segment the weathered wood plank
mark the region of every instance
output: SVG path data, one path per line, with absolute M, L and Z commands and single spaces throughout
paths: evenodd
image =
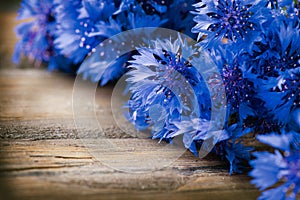
M 248 177 L 235 175 L 229 177 L 227 168 L 224 163 L 213 157 L 202 160 L 195 158 L 190 152 L 186 152 L 167 167 L 156 171 L 150 166 L 144 164 L 146 158 L 155 158 L 159 156 L 173 159 L 173 155 L 163 151 L 160 145 L 154 140 L 136 138 L 123 132 L 114 124 L 108 107 L 102 108 L 106 115 L 99 114 L 98 120 L 105 120 L 106 124 L 103 135 L 120 148 L 102 151 L 103 155 L 100 161 L 93 157 L 77 135 L 77 130 L 72 119 L 72 109 L 68 103 L 72 97 L 71 93 L 72 87 L 72 78 L 39 70 L 5 70 L 0 73 L 1 108 L 0 121 L 0 136 L 1 140 L 0 169 L 2 183 L 11 188 L 11 194 L 26 199 L 37 199 L 49 196 L 49 200 L 61 194 L 64 198 L 74 198 L 86 195 L 93 199 L 103 195 L 107 198 L 132 198 L 136 197 L 150 198 L 164 198 L 171 197 L 177 199 L 184 197 L 201 199 L 201 196 L 209 198 L 224 196 L 229 199 L 239 198 L 239 195 L 247 194 L 247 199 L 254 199 L 259 192 L 250 185 Z M 129 166 L 130 162 L 135 163 L 134 167 L 130 169 L 131 173 L 113 169 L 106 164 L 117 164 L 117 166 Z M 112 88 L 108 87 L 103 89 L 106 93 L 105 97 L 99 96 L 98 103 L 109 104 L 110 99 L 108 97 Z M 138 168 L 140 162 L 144 173 L 132 173 L 134 168 Z M 93 134 L 100 130 L 84 130 Z M 47 85 L 52 85 L 48 89 Z
M 62 191 L 66 195 L 72 196 L 89 194 L 93 197 L 110 192 L 115 193 L 113 196 L 120 198 L 125 194 L 130 196 L 132 192 L 145 197 L 148 197 L 140 191 L 145 191 L 149 194 L 148 198 L 155 196 L 164 196 L 164 193 L 168 193 L 176 199 L 174 192 L 183 198 L 183 193 L 190 193 L 200 196 L 204 194 L 210 196 L 218 195 L 225 193 L 231 199 L 238 194 L 245 194 L 249 195 L 247 199 L 252 199 L 257 196 L 257 192 L 253 187 L 249 185 L 249 178 L 239 175 L 229 176 L 227 171 L 222 162 L 215 159 L 210 159 L 200 160 L 194 157 L 188 152 L 185 153 L 169 167 L 158 171 L 149 170 L 142 173 L 126 173 L 114 170 L 100 162 L 93 159 L 79 140 L 48 140 L 36 141 L 16 140 L 12 141 L 8 140 L 2 141 L 1 146 L 1 155 L 0 159 L 2 163 L 0 170 L 3 180 L 16 191 L 24 197 L 36 198 L 40 195 L 49 195 L 48 191 L 44 191 L 44 186 L 54 193 L 48 198 L 56 196 L 54 190 Z M 71 188 L 78 188 L 72 192 Z M 78 190 L 82 191 L 77 194 Z

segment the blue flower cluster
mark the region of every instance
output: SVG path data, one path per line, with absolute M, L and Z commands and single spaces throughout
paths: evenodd
M 19 15 L 19 19 L 34 19 L 17 26 L 17 32 L 20 40 L 16 47 L 14 59 L 17 63 L 22 54 L 38 63 L 48 63 L 50 70 L 59 69 L 69 72 L 83 73 L 85 77 L 99 77 L 99 70 L 86 66 L 79 67 L 82 62 L 96 51 L 96 47 L 106 39 L 124 31 L 144 27 L 164 27 L 184 33 L 197 40 L 197 45 L 190 45 L 188 41 L 180 36 L 166 40 L 158 39 L 150 42 L 148 47 L 139 47 L 133 52 L 118 57 L 114 63 L 106 69 L 100 81 L 103 85 L 127 72 L 128 91 L 132 96 L 126 104 L 129 111 L 128 119 L 139 130 L 150 129 L 152 138 L 172 143 L 174 138 L 182 134 L 185 147 L 198 157 L 200 148 L 208 144 L 214 146 L 209 151 L 227 161 L 230 168 L 230 173 L 239 173 L 245 169 L 254 168 L 250 174 L 254 178 L 253 183 L 263 191 L 261 199 L 296 199 L 300 186 L 300 70 L 300 1 L 294 0 L 164 0 L 76 0 L 72 1 L 52 0 L 24 0 Z M 250 133 L 260 141 L 269 145 L 276 149 L 274 154 L 266 152 L 253 154 L 257 159 L 250 161 L 253 148 L 243 145 L 243 136 Z M 201 63 L 207 53 L 217 72 L 203 71 L 197 67 L 208 63 Z M 220 113 L 219 119 L 213 111 L 224 107 L 225 112 L 224 121 Z M 278 187 L 270 189 L 279 181 L 284 183 Z M 101 52 L 105 56 L 111 52 Z
M 20 24 L 16 29 L 17 34 L 20 39 L 16 46 L 13 60 L 17 64 L 22 55 L 33 61 L 38 65 L 42 63 L 48 64 L 48 70 L 62 70 L 68 72 L 81 72 L 91 76 L 94 74 L 89 74 L 89 69 L 79 69 L 80 65 L 84 60 L 88 56 L 95 52 L 95 47 L 108 38 L 123 31 L 144 27 L 162 27 L 169 28 L 183 32 L 189 33 L 193 24 L 192 19 L 193 16 L 189 12 L 194 1 L 192 0 L 187 1 L 179 0 L 166 1 L 162 0 L 115 0 L 111 1 L 101 0 L 76 0 L 72 1 L 54 0 L 23 0 L 19 12 L 18 20 L 27 20 Z M 116 79 L 126 71 L 126 62 L 130 56 L 129 54 L 127 58 L 121 57 L 116 64 L 108 68 L 104 78 L 101 83 L 103 85 L 112 80 Z M 180 11 L 174 16 L 173 9 Z
M 197 24 L 191 31 L 198 33 L 199 45 L 210 50 L 222 76 L 227 97 L 228 114 L 229 112 L 228 122 L 232 121 L 242 128 L 242 132 L 246 130 L 256 134 L 268 134 L 273 132 L 282 133 L 282 130 L 299 132 L 299 124 L 293 122 L 298 117 L 293 114 L 300 107 L 299 102 L 300 82 L 299 71 L 300 67 L 299 12 L 299 1 L 238 1 L 202 1 L 196 4 L 196 16 L 194 19 Z
M 129 66 L 131 70 L 128 74 L 129 89 L 132 95 L 127 105 L 130 111 L 129 119 L 137 129 L 145 129 L 150 127 L 152 131 L 152 138 L 171 142 L 174 137 L 183 134 L 183 141 L 186 147 L 197 156 L 202 145 L 212 138 L 212 133 L 219 136 L 213 140 L 214 147 L 211 152 L 227 160 L 230 167 L 230 173 L 242 172 L 250 161 L 252 148 L 243 145 L 243 136 L 250 133 L 257 137 L 260 141 L 264 137 L 270 140 L 269 144 L 285 137 L 285 132 L 293 133 L 296 138 L 300 137 L 299 107 L 300 89 L 300 47 L 299 32 L 300 34 L 299 2 L 293 1 L 271 1 L 263 0 L 257 1 L 221 0 L 209 1 L 203 0 L 194 5 L 196 8 L 194 20 L 197 24 L 192 28 L 192 32 L 198 34 L 198 48 L 193 48 L 180 39 L 164 41 L 156 40 L 151 47 L 138 49 L 139 55 L 134 56 Z M 227 110 L 225 122 L 221 130 L 209 132 L 212 106 L 210 100 L 223 98 L 218 95 L 220 78 L 227 97 L 221 103 Z M 287 188 L 283 194 L 293 187 L 294 194 L 299 193 L 299 150 L 288 156 L 285 163 L 286 168 L 284 177 L 292 179 L 283 187 Z M 213 74 L 205 80 L 192 63 L 196 62 L 198 54 L 208 50 L 219 71 L 220 76 Z M 265 176 L 262 165 L 250 163 L 261 183 L 270 177 Z M 260 199 L 270 199 L 277 192 L 270 189 L 267 196 L 265 192 Z M 254 153 L 261 160 L 268 160 L 269 154 Z M 292 146 L 300 148 L 299 140 L 295 139 Z M 291 194 L 290 198 L 295 200 L 296 196 Z M 210 88 L 204 83 L 208 81 Z M 280 143 L 276 148 L 282 148 Z

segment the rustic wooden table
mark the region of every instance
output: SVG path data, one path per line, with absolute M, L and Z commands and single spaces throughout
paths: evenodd
M 187 151 L 165 168 L 154 170 L 143 163 L 146 157 L 164 155 L 163 150 L 155 140 L 137 138 L 127 134 L 118 128 L 112 117 L 110 109 L 112 86 L 101 88 L 96 96 L 96 100 L 98 107 L 97 119 L 103 123 L 103 135 L 113 143 L 123 147 L 122 162 L 132 159 L 133 154 L 135 158 L 135 166 L 143 165 L 143 172 L 139 173 L 121 171 L 113 168 L 93 156 L 78 135 L 78 131 L 74 123 L 72 108 L 72 93 L 74 81 L 74 77 L 58 73 L 50 73 L 42 69 L 25 69 L 15 68 L 10 62 L 10 58 L 15 41 L 13 31 L 15 13 L 7 13 L 0 16 L 1 27 L 6 27 L 1 30 L 0 43 L 1 66 L 0 73 L 0 199 L 153 199 L 231 199 L 256 199 L 260 193 L 249 183 L 250 178 L 245 175 L 228 175 L 228 168 L 222 161 L 212 157 L 200 160 Z M 103 160 L 111 160 L 120 153 L 118 149 L 113 149 L 108 153 L 103 155 Z M 93 133 L 99 130 L 91 129 L 85 131 Z M 249 138 L 249 143 L 254 142 Z

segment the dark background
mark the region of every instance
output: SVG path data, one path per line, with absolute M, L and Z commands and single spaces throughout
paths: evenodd
M 0 11 L 14 11 L 18 9 L 19 7 L 19 5 L 21 1 L 19 0 L 10 0 L 6 1 L 1 1 L 0 4 Z
M 21 1 L 14 0 L 10 0 L 8 1 L 1 1 L 0 4 L 0 57 L 0 68 L 7 68 L 16 67 L 12 62 L 12 54 L 13 56 L 14 47 L 17 41 L 17 38 L 14 31 L 15 27 L 19 22 L 16 20 L 17 14 L 17 12 L 20 7 L 20 3 Z

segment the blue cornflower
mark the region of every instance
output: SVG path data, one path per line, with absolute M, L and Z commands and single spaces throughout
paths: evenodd
M 16 49 L 14 57 L 14 61 L 18 63 L 21 53 L 39 62 L 48 62 L 52 53 L 50 44 L 51 34 L 53 30 L 55 23 L 53 12 L 53 8 L 54 6 L 53 1 L 29 1 L 23 1 L 20 8 L 17 19 L 21 20 L 26 19 L 33 18 L 33 20 L 29 22 L 23 23 L 16 28 L 17 34 L 21 39 L 18 43 Z
M 166 139 L 171 139 L 175 136 L 172 129 L 172 121 L 179 121 L 183 118 L 189 116 L 199 116 L 204 119 L 209 119 L 209 96 L 208 91 L 202 80 L 201 76 L 197 71 L 190 63 L 190 59 L 196 55 L 196 50 L 186 45 L 188 44 L 180 39 L 173 41 L 169 40 L 163 41 L 159 40 L 153 41 L 153 48 L 142 48 L 138 49 L 139 55 L 133 56 L 134 60 L 130 61 L 130 72 L 128 72 L 129 77 L 127 81 L 129 84 L 129 89 L 132 95 L 128 103 L 130 114 L 130 120 L 134 123 L 137 128 L 142 129 L 153 126 L 152 130 L 153 138 Z M 161 113 L 157 117 L 155 113 Z
M 254 74 L 258 74 L 259 78 L 272 77 L 277 77 L 283 73 L 288 69 L 293 69 L 300 66 L 299 58 L 300 60 L 300 48 L 299 50 L 300 37 L 299 24 L 294 22 L 295 20 L 281 16 L 274 19 L 268 27 L 262 32 L 262 37 L 261 41 L 256 42 L 250 54 L 254 57 L 250 57 L 251 63 L 249 63 L 251 69 Z
M 122 1 L 120 5 L 121 8 L 114 12 L 112 17 L 110 17 L 108 22 L 100 21 L 95 24 L 95 31 L 89 35 L 99 44 L 105 39 L 110 37 L 120 32 L 132 29 L 144 27 L 156 27 L 166 22 L 166 20 L 162 20 L 159 16 L 155 14 L 151 15 L 147 15 L 142 9 L 140 5 L 135 2 L 129 1 Z M 79 68 L 78 73 L 83 73 L 85 78 L 90 77 L 94 81 L 98 81 L 99 74 L 103 74 L 100 81 L 100 85 L 104 85 L 108 82 L 120 77 L 122 75 L 127 71 L 127 63 L 128 59 L 132 56 L 134 52 L 131 52 L 117 58 L 113 64 L 105 67 L 105 69 L 100 67 L 95 69 L 95 68 L 89 65 L 83 65 Z M 98 50 L 100 53 L 101 61 L 105 61 L 113 56 L 118 52 L 119 46 L 114 47 L 110 43 L 111 48 L 101 46 L 100 48 L 98 45 Z M 123 38 L 124 41 L 131 41 L 133 46 L 136 36 L 132 36 L 127 34 L 127 38 Z M 95 52 L 95 49 L 92 49 L 93 53 Z M 145 37 L 143 34 L 141 37 Z M 124 4 L 126 3 L 130 5 Z
M 267 1 L 253 1 L 245 0 L 247 1 L 235 0 L 203 0 L 198 3 L 194 5 L 196 9 L 194 20 L 197 24 L 191 31 L 198 34 L 198 39 L 204 39 L 204 43 L 210 46 L 216 41 L 222 41 L 224 38 L 234 42 L 239 41 L 245 40 L 249 42 L 253 41 L 257 36 L 262 25 L 267 19 L 269 15 L 269 10 L 264 7 L 267 3 Z
M 97 45 L 106 38 L 120 32 L 121 28 L 117 25 L 114 22 L 110 17 L 116 9 L 115 10 L 114 4 L 109 2 L 100 0 L 95 1 L 85 0 L 80 1 L 75 1 L 78 3 L 70 2 L 66 1 L 62 2 L 58 8 L 58 18 L 57 16 L 58 26 L 57 37 L 55 43 L 60 50 L 60 52 L 71 60 L 75 64 L 80 64 L 88 54 L 94 52 Z M 105 24 L 105 30 L 99 30 L 102 24 Z M 102 31 L 101 34 L 98 32 Z
M 256 94 L 253 82 L 247 78 L 247 73 L 248 73 L 245 69 L 245 61 L 240 54 L 234 51 L 231 47 L 232 46 L 228 46 L 224 48 L 219 47 L 219 48 L 215 47 L 212 51 L 212 57 L 218 67 L 219 67 L 225 90 L 227 98 L 227 102 L 224 102 L 224 106 L 228 106 L 229 111 L 233 113 L 239 112 L 239 114 L 245 118 L 247 117 L 247 112 L 251 110 L 249 105 Z
M 172 19 L 174 14 L 173 10 L 174 6 L 184 8 L 182 12 L 177 16 L 182 16 L 181 21 L 176 21 L 176 25 L 183 24 L 183 19 L 187 19 L 190 15 L 187 9 L 189 5 L 185 4 L 178 4 L 179 0 L 173 1 L 163 1 L 153 0 L 149 1 L 137 0 L 125 0 L 109 2 L 102 0 L 93 1 L 89 0 L 82 0 L 73 2 L 62 2 L 58 9 L 58 25 L 57 38 L 55 41 L 56 46 L 59 47 L 61 53 L 70 59 L 75 65 L 79 65 L 89 56 L 96 52 L 96 46 L 106 39 L 123 31 L 137 28 L 148 27 L 167 27 L 168 22 Z M 99 74 L 103 74 L 99 84 L 103 85 L 112 80 L 116 79 L 126 71 L 127 65 L 126 61 L 134 53 L 129 53 L 116 60 L 114 64 L 105 69 L 101 68 L 96 69 L 86 65 L 79 67 L 78 72 L 83 74 L 85 78 L 90 78 L 94 81 L 100 81 L 96 78 Z M 113 46 L 111 49 L 101 50 L 101 58 L 106 59 L 108 54 L 112 54 L 106 50 L 114 50 Z M 191 20 L 188 24 L 192 24 Z M 128 40 L 132 40 L 130 37 Z M 172 28 L 177 28 L 178 26 Z
M 242 172 L 243 166 L 250 158 L 250 152 L 253 148 L 245 147 L 238 141 L 241 136 L 249 133 L 249 129 L 243 127 L 242 123 L 232 125 L 222 130 L 208 132 L 210 124 L 209 120 L 210 118 L 209 111 L 210 107 L 208 90 L 203 85 L 203 80 L 190 64 L 177 53 L 182 48 L 178 40 L 173 44 L 169 42 L 162 42 L 158 40 L 155 44 L 153 49 L 145 48 L 138 49 L 140 55 L 134 56 L 130 66 L 133 70 L 128 73 L 129 77 L 127 80 L 130 84 L 129 90 L 131 91 L 132 95 L 128 103 L 130 113 L 129 120 L 134 123 L 136 129 L 145 129 L 151 127 L 153 138 L 165 139 L 169 140 L 179 135 L 183 134 L 183 140 L 185 147 L 198 157 L 199 146 L 206 140 L 214 139 L 213 144 L 217 146 L 211 151 L 229 161 L 230 173 L 237 172 Z M 253 94 L 251 82 L 243 76 L 243 66 L 230 51 L 222 51 L 216 61 L 216 63 L 220 68 L 225 83 L 228 87 L 228 96 L 234 96 L 230 100 L 233 110 L 241 109 L 243 113 L 246 112 L 245 106 L 240 106 L 240 104 L 248 104 Z M 176 71 L 186 79 L 196 93 L 197 101 L 201 108 L 199 117 L 189 110 L 189 105 L 195 103 L 188 100 L 194 100 L 189 95 L 183 83 L 186 80 L 177 81 L 176 75 L 172 75 L 171 71 Z M 188 57 L 196 56 L 195 51 L 191 49 Z M 182 105 L 177 97 L 187 103 Z M 228 70 L 222 70 L 227 64 Z M 233 91 L 238 90 L 238 94 Z M 238 98 L 234 98 L 235 94 Z
M 300 37 L 299 24 L 295 23 L 294 19 L 283 17 L 281 17 L 274 20 L 270 25 L 263 33 L 263 40 L 260 42 L 256 42 L 250 55 L 248 65 L 249 70 L 255 75 L 257 86 L 258 97 L 264 101 L 266 109 L 274 114 L 274 120 L 276 120 L 280 123 L 285 124 L 288 122 L 289 116 L 294 110 L 300 106 L 299 101 L 299 82 L 300 78 L 299 74 L 300 64 L 300 47 L 299 49 Z
M 55 41 L 56 45 L 60 48 L 60 52 L 71 60 L 74 64 L 78 66 L 83 62 L 85 58 L 96 52 L 96 46 L 97 46 L 106 39 L 125 30 L 129 23 L 129 15 L 124 16 L 124 13 L 120 13 L 116 17 L 117 8 L 114 3 L 102 0 L 92 1 L 94 0 L 83 0 L 79 3 L 65 2 L 60 5 L 59 9 L 63 11 L 58 16 L 58 25 L 57 38 Z M 83 74 L 85 78 L 90 78 L 94 81 L 99 81 L 98 77 L 98 73 L 103 74 L 99 84 L 104 85 L 108 82 L 120 77 L 126 70 L 125 64 L 129 57 L 127 54 L 119 57 L 114 63 L 106 68 L 103 73 L 99 73 L 104 69 L 100 68 L 96 69 L 90 66 L 79 67 L 77 74 Z M 106 51 L 101 53 L 104 60 L 108 55 L 112 56 L 111 52 Z M 143 21 L 139 17 L 138 21 L 143 24 Z M 123 12 L 128 11 L 126 9 L 121 11 Z M 157 20 L 150 21 L 157 23 Z M 135 19 L 130 22 L 134 22 L 137 20 Z M 113 51 L 113 47 L 109 50 Z
M 30 19 L 30 22 L 23 22 L 22 24 L 18 25 L 16 29 L 17 35 L 20 39 L 16 45 L 13 60 L 16 63 L 18 63 L 21 56 L 23 55 L 34 61 L 36 65 L 40 65 L 42 63 L 48 63 L 48 70 L 61 69 L 69 72 L 72 71 L 69 64 L 68 60 L 59 54 L 56 47 L 53 42 L 55 38 L 54 33 L 55 33 L 56 23 L 55 9 L 56 5 L 53 0 L 45 0 L 41 1 L 29 0 L 24 0 L 21 4 L 21 8 L 18 14 L 18 20 Z
M 153 27 L 162 25 L 166 20 L 161 19 L 157 14 L 147 15 L 141 7 L 136 1 L 128 0 L 110 2 L 101 0 L 94 1 L 88 0 L 84 0 L 80 3 L 64 2 L 59 6 L 58 23 L 57 39 L 55 40 L 55 44 L 60 48 L 60 52 L 71 60 L 75 65 L 79 65 L 88 57 L 96 52 L 96 45 L 98 47 L 102 61 L 113 55 L 114 47 L 101 49 L 98 45 L 106 39 L 123 31 L 131 29 L 149 26 Z M 90 78 L 94 81 L 99 81 L 98 77 L 101 73 L 100 84 L 103 85 L 119 77 L 126 72 L 126 63 L 132 54 L 129 53 L 116 59 L 113 64 L 105 68 L 95 68 L 91 66 L 84 65 L 80 66 L 77 72 L 84 75 L 85 78 Z M 127 38 L 128 40 L 132 40 L 132 38 Z
M 264 190 L 262 195 L 258 198 L 262 200 L 283 199 L 296 200 L 297 196 L 300 192 L 300 134 L 295 132 L 289 132 L 287 133 L 283 132 L 282 135 L 275 134 L 263 135 L 257 136 L 258 140 L 271 146 L 277 149 L 274 153 L 264 152 L 255 152 L 254 155 L 256 159 L 251 161 L 250 163 L 253 168 L 249 175 L 254 178 L 251 182 L 257 186 L 260 190 Z M 280 149 L 283 153 L 279 152 Z

